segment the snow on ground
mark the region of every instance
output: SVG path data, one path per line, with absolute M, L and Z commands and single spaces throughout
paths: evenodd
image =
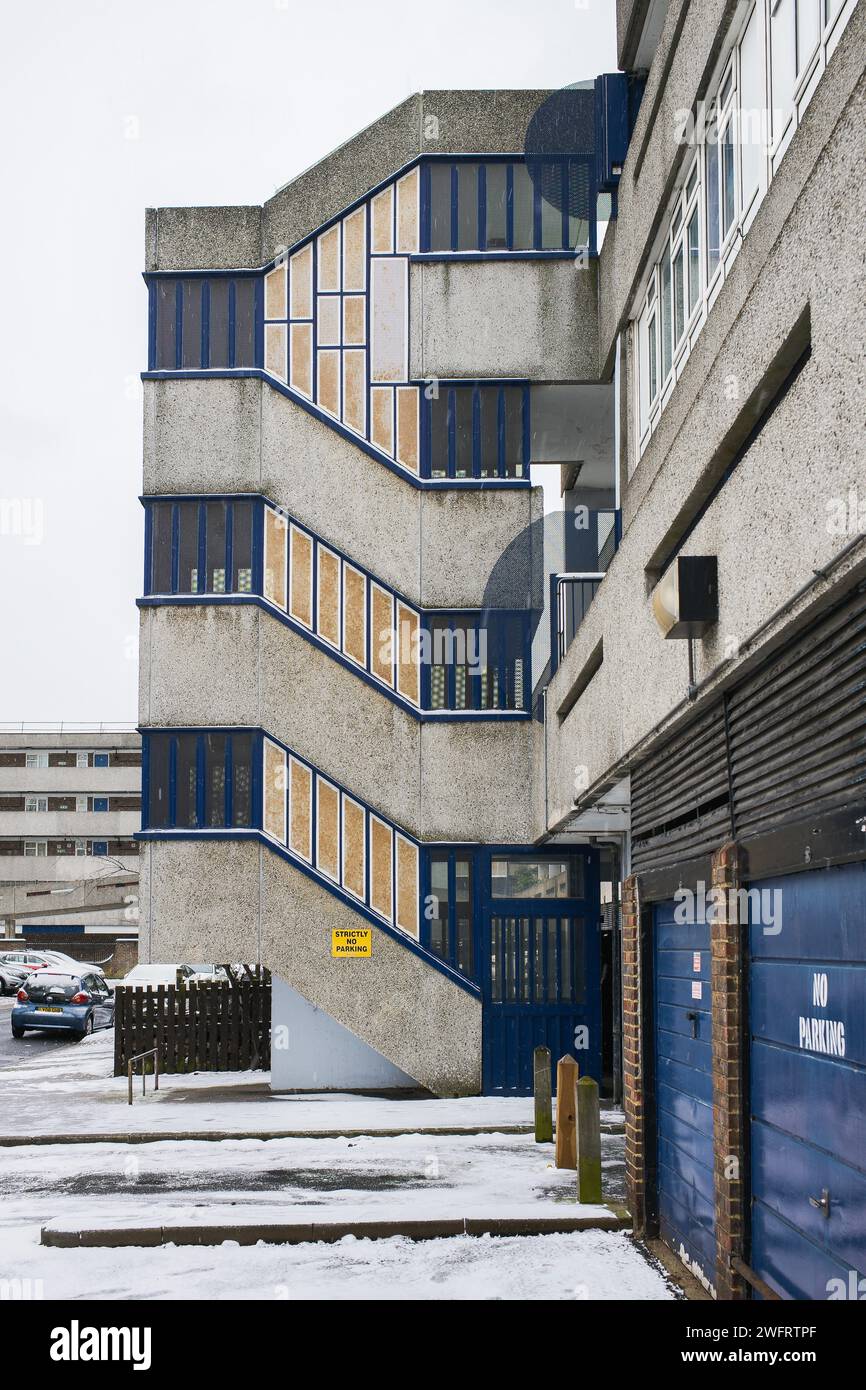
M 171 1299 L 331 1300 L 338 1298 L 365 1300 L 666 1300 L 678 1296 L 661 1271 L 625 1234 L 595 1231 L 538 1237 L 454 1237 L 416 1243 L 403 1238 L 375 1241 L 348 1237 L 334 1244 L 239 1247 L 228 1242 L 215 1248 L 163 1247 L 141 1251 L 126 1249 L 46 1249 L 38 1245 L 38 1228 L 28 1226 L 3 1239 L 2 1263 L 18 1278 L 41 1281 L 36 1290 L 45 1299 Z
M 271 1095 L 265 1072 L 170 1074 L 161 1076 L 157 1093 L 148 1077 L 146 1098 L 142 1099 L 140 1078 L 135 1082 L 135 1103 L 127 1105 L 127 1078 L 113 1076 L 113 1035 L 106 1031 L 67 1048 L 47 1049 L 0 1071 L 0 1135 L 88 1134 L 202 1132 L 333 1131 L 383 1129 L 471 1128 L 480 1126 L 531 1125 L 533 1117 L 533 1098 L 504 1096 L 404 1099 L 324 1093 L 313 1095 Z M 605 1112 L 605 1120 L 622 1121 L 621 1112 Z

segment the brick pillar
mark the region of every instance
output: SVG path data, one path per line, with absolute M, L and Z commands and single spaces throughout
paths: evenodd
M 626 1179 L 629 1208 L 632 1214 L 635 1233 L 643 1233 L 646 1228 L 646 1148 L 641 995 L 641 949 L 640 908 L 637 877 L 632 876 L 624 880 L 622 894 L 622 981 L 623 1003 L 622 1041 L 623 1057 L 623 1097 L 626 1137 Z
M 710 926 L 715 1209 L 716 1221 L 716 1287 L 718 1299 L 732 1300 L 746 1297 L 746 1284 L 730 1270 L 730 1257 L 743 1254 L 747 1109 L 744 1079 L 744 997 L 743 980 L 748 920 L 740 924 L 737 893 L 743 877 L 743 853 L 736 844 L 728 843 L 714 854 L 712 864 L 712 887 L 725 890 L 725 906 L 715 905 Z

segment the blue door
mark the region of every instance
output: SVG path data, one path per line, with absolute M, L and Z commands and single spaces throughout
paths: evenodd
M 658 904 L 654 910 L 654 986 L 658 1201 L 660 1235 L 708 1289 L 715 1285 L 715 1242 L 711 1049 L 710 932 L 707 922 L 681 924 L 674 919 L 675 902 Z
M 551 856 L 515 854 L 491 855 L 486 871 L 490 874 L 490 895 L 483 909 L 479 955 L 483 1006 L 483 1093 L 531 1094 L 533 1087 L 533 1049 L 541 1044 L 550 1048 L 553 1066 L 562 1055 L 571 1054 L 578 1061 L 580 1073 L 601 1081 L 600 994 L 600 918 L 597 857 L 592 851 Z
M 751 885 L 750 900 L 751 1264 L 758 1274 L 784 1297 L 795 1299 L 866 1298 L 866 865 L 859 864 L 783 877 Z M 756 892 L 764 894 L 760 912 Z

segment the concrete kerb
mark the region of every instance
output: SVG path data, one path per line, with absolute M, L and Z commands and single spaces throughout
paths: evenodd
M 40 1238 L 42 1246 L 60 1248 L 112 1248 L 138 1246 L 151 1248 L 163 1245 L 193 1246 L 214 1246 L 229 1242 L 244 1246 L 267 1244 L 333 1243 L 351 1235 L 358 1239 L 384 1239 L 400 1237 L 418 1241 L 463 1235 L 480 1236 L 526 1236 L 570 1233 L 588 1230 L 618 1231 L 631 1228 L 631 1218 L 622 1206 L 605 1203 L 605 1210 L 595 1209 L 590 1213 L 563 1217 L 479 1218 L 468 1217 L 309 1223 L 260 1223 L 250 1224 L 93 1228 L 74 1230 L 44 1226 Z
M 346 1128 L 315 1130 L 233 1131 L 229 1130 L 66 1133 L 38 1135 L 0 1135 L 0 1148 L 57 1145 L 108 1144 L 137 1144 L 163 1142 L 212 1142 L 257 1140 L 393 1138 L 408 1136 L 435 1137 L 470 1137 L 480 1135 L 514 1135 L 533 1134 L 533 1124 L 499 1124 L 487 1126 L 400 1127 L 392 1128 Z M 624 1134 L 624 1124 L 602 1122 L 601 1132 L 607 1134 Z

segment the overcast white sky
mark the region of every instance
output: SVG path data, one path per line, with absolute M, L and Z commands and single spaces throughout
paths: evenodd
M 141 389 L 138 374 L 146 364 L 146 292 L 141 278 L 145 206 L 260 203 L 280 186 L 417 89 L 559 87 L 615 68 L 615 0 L 440 0 L 430 5 L 394 0 L 84 0 L 7 1 L 2 7 L 2 183 L 5 211 L 0 231 L 4 267 L 0 345 L 0 720 L 136 721 L 138 616 L 134 603 L 142 584 Z

